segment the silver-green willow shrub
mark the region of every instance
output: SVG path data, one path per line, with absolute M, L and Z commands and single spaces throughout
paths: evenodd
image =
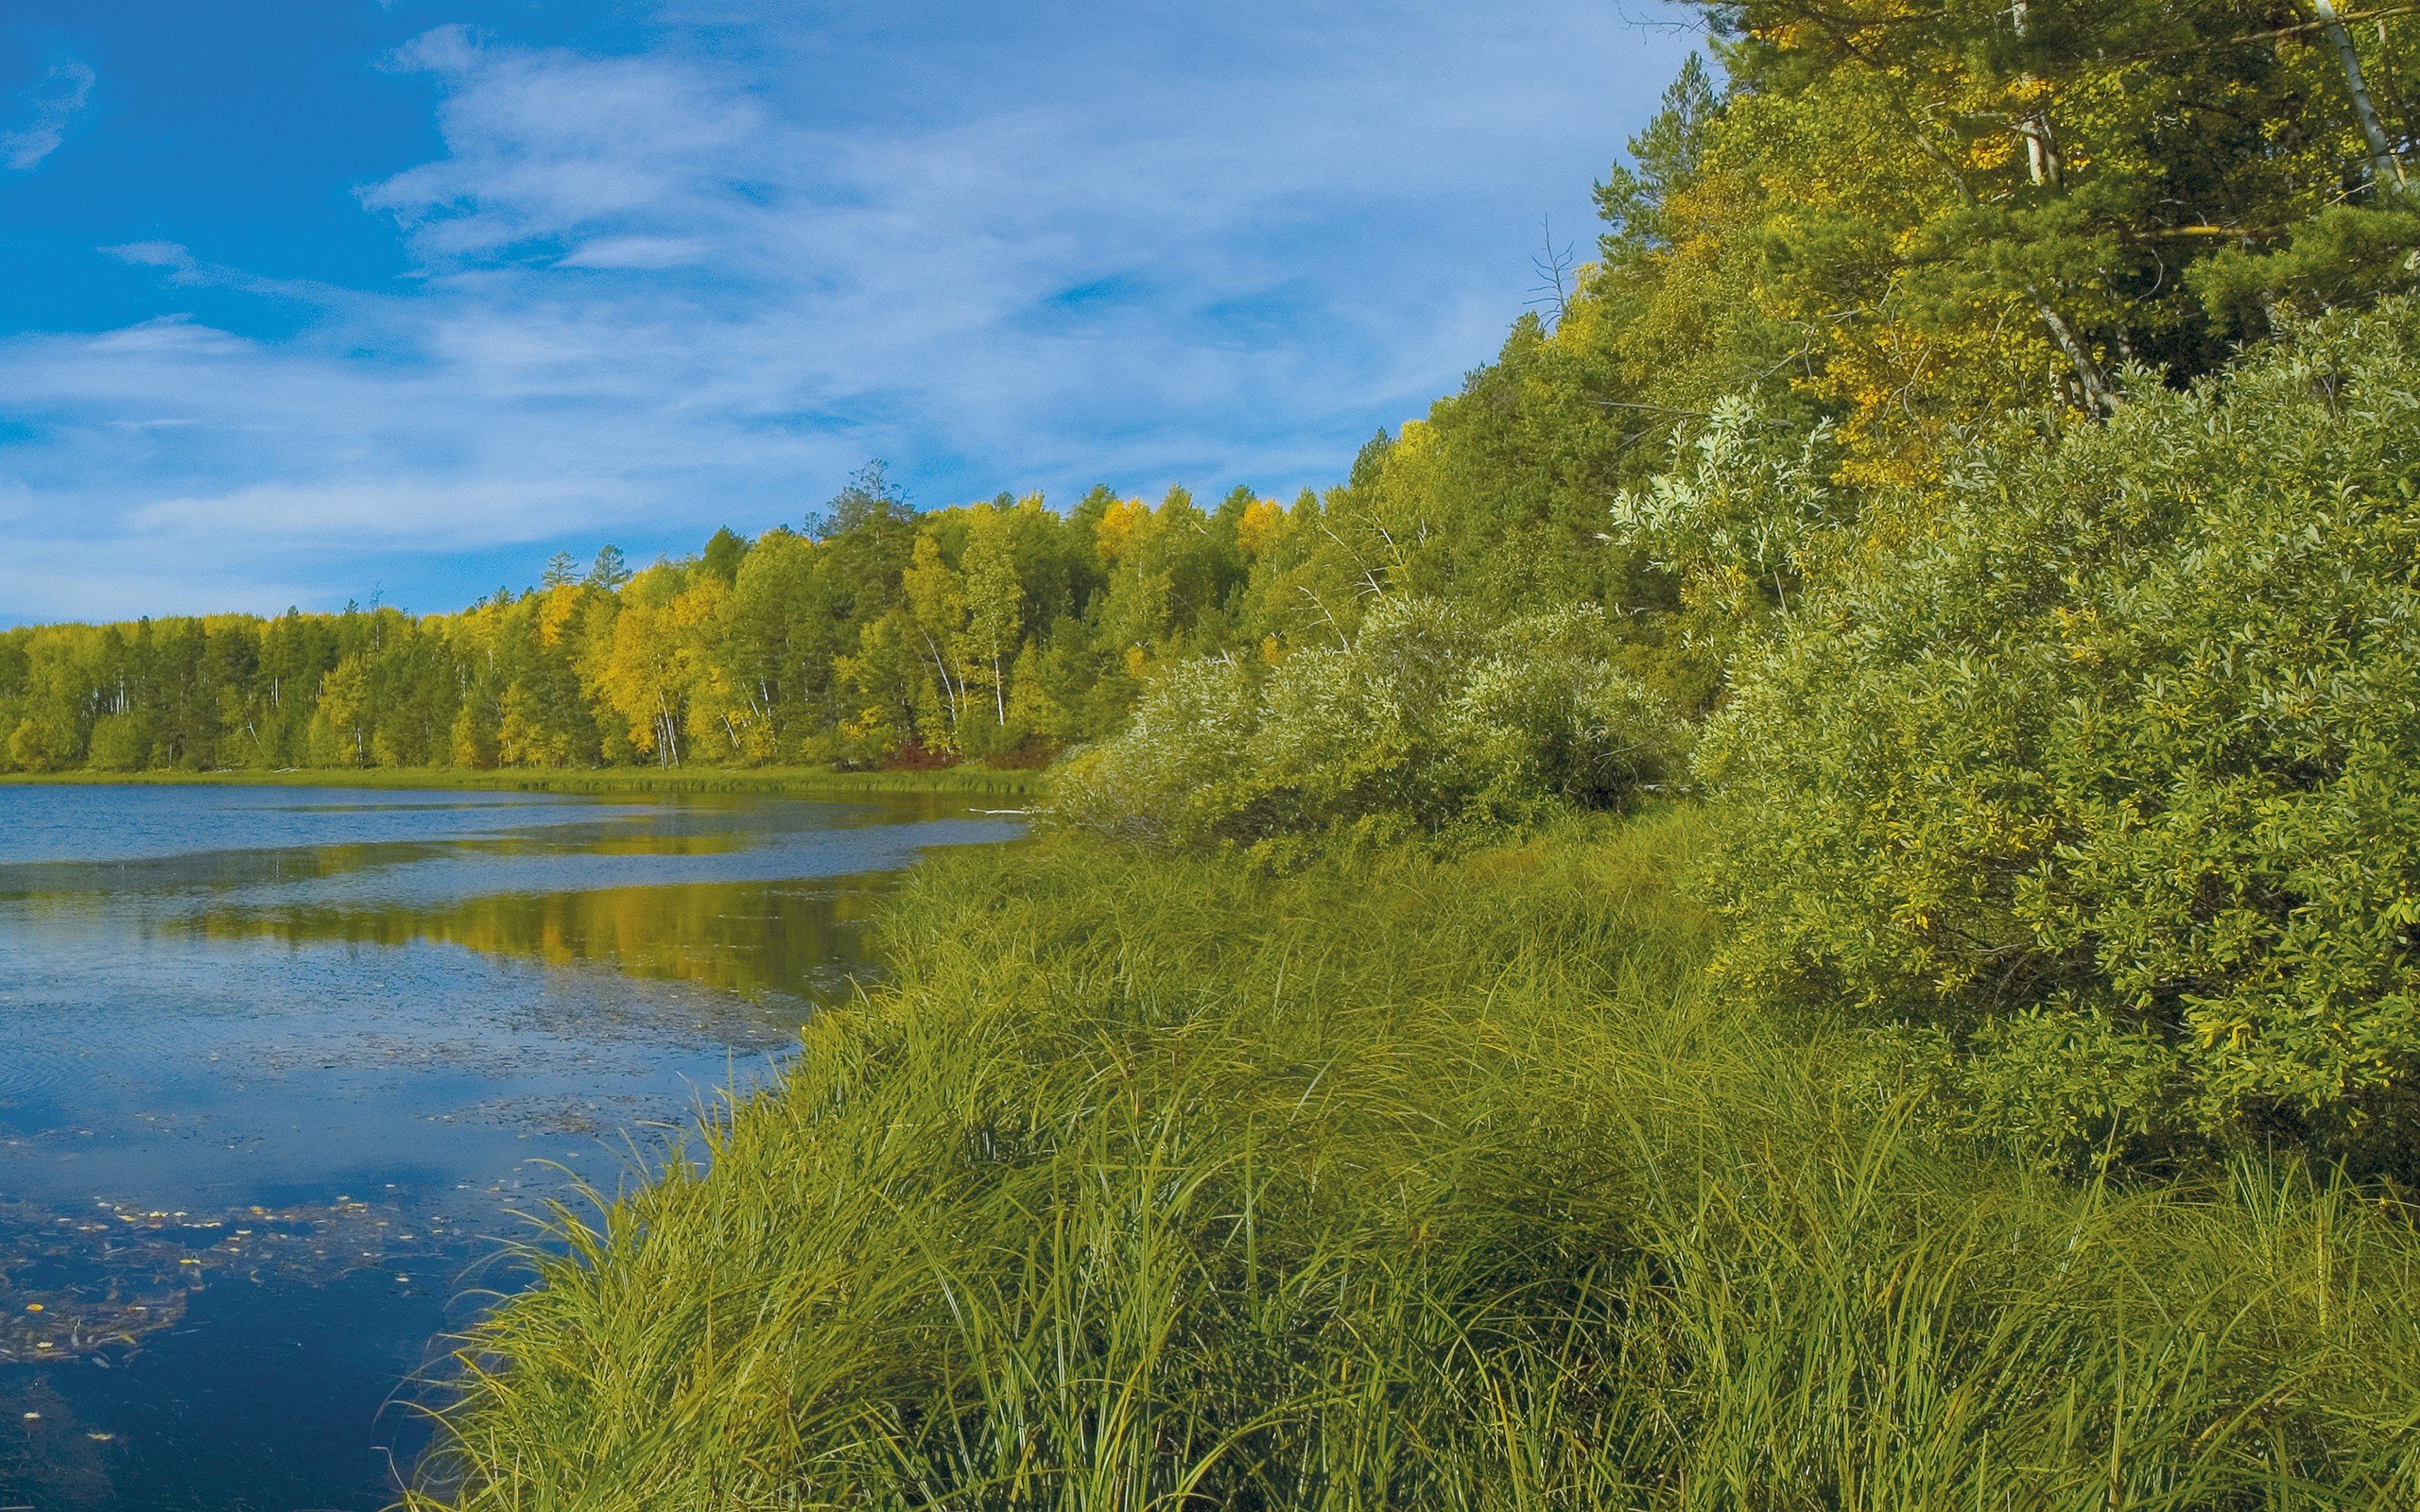
M 1611 528 L 1675 579 L 1680 593 L 1678 627 L 1685 639 L 1727 673 L 1760 654 L 1810 582 L 1829 578 L 1854 540 L 1854 515 L 1841 492 L 1829 485 L 1839 460 L 1830 426 L 1802 427 L 1773 421 L 1746 398 L 1719 401 L 1702 428 L 1676 458 L 1676 468 L 1617 496 L 1611 511 Z
M 2314 327 L 2187 394 L 2138 384 L 2108 423 L 1981 448 L 1948 482 L 1915 543 L 1800 607 L 1796 625 L 1702 737 L 1700 769 L 1724 817 L 1715 889 L 1739 928 L 1719 969 L 1772 997 L 1924 1027 L 1951 1083 L 1987 1125 L 2064 1161 L 2285 1141 L 2410 1171 L 2420 1101 L 2420 311 L 2398 302 Z
M 1189 849 L 1251 848 L 1281 860 L 1313 835 L 1377 842 L 1420 833 L 1463 835 L 1498 832 L 1565 809 L 1612 807 L 1663 772 L 1677 754 L 1678 723 L 1651 694 L 1609 664 L 1602 611 L 1583 606 L 1483 626 L 1455 604 L 1399 596 L 1374 605 L 1350 645 L 1296 649 L 1268 669 L 1219 658 L 1172 668 L 1139 703 L 1125 731 L 1073 759 L 1056 785 L 1052 810 L 1063 824 L 1148 843 Z

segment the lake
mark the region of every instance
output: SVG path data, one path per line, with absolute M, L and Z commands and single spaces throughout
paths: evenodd
M 864 925 L 889 879 L 928 847 L 1005 840 L 1017 827 L 959 799 L 640 799 L 302 788 L 0 786 L 0 1509 L 377 1509 L 427 1440 L 415 1402 L 438 1400 L 447 1334 L 475 1317 L 483 1295 L 520 1283 L 502 1246 L 534 1236 L 526 1213 L 631 1180 L 703 1109 L 771 1074 L 816 1005 L 851 992 L 870 972 Z

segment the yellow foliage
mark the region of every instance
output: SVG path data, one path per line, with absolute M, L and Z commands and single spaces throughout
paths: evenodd
M 496 765 L 494 755 L 482 737 L 472 709 L 467 705 L 457 714 L 450 730 L 450 762 L 455 766 L 475 769 L 483 769 Z
M 1151 511 L 1140 499 L 1124 499 L 1111 505 L 1099 523 L 1097 539 L 1099 555 L 1107 561 L 1115 562 L 1128 551 Z
M 507 691 L 502 698 L 497 741 L 497 762 L 508 766 L 561 766 L 568 764 L 569 754 L 560 732 L 550 732 L 536 696 L 527 688 L 516 685 Z
M 1237 541 L 1247 554 L 1255 558 L 1263 554 L 1286 526 L 1285 509 L 1274 500 L 1263 498 L 1255 500 L 1245 508 L 1237 524 Z
M 583 599 L 583 590 L 576 584 L 563 584 L 547 590 L 541 600 L 537 624 L 539 641 L 542 645 L 550 647 L 560 644 L 565 631 L 577 620 Z
M 1995 171 L 2007 167 L 2014 159 L 2017 140 L 2013 136 L 1985 136 L 1979 138 L 1971 145 L 1967 154 L 1966 165 L 1973 170 L 1986 172 Z

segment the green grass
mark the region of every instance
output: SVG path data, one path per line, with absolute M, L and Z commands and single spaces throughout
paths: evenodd
M 747 794 L 803 796 L 870 793 L 965 794 L 1020 798 L 1037 796 L 1046 788 L 1046 774 L 1041 770 L 964 765 L 923 770 L 840 771 L 819 767 L 711 768 L 612 767 L 588 769 L 340 768 L 183 772 L 0 774 L 0 784 L 166 784 L 341 786 L 376 789 L 441 789 L 578 793 Z
M 2407 1212 L 2290 1166 L 2253 1166 L 2141 1190 L 2060 1185 L 1937 1136 L 1855 1040 L 1782 1030 L 1737 1008 L 1703 976 L 1712 928 L 1672 887 L 1697 843 L 1685 812 L 1584 828 L 1455 862 L 1397 858 L 1272 881 L 1232 864 L 1136 856 L 1059 839 L 935 859 L 913 874 L 890 921 L 897 979 L 870 1001 L 817 1020 L 787 1082 L 719 1119 L 665 1177 L 600 1213 L 562 1211 L 535 1289 L 504 1303 L 464 1346 L 462 1392 L 419 1505 L 483 1508 L 1244 1507 L 2054 1509 L 2411 1506 L 2420 1496 L 2420 1254 Z

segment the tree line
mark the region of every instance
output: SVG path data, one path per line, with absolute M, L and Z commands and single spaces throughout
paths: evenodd
M 1207 652 L 1285 644 L 1353 595 L 1334 563 L 1314 572 L 1306 559 L 1328 505 L 1309 494 L 1288 507 L 1239 489 L 1206 510 L 1180 488 L 1154 505 L 1098 489 L 1065 512 L 1034 496 L 915 512 L 875 465 L 858 475 L 812 521 L 749 539 L 723 529 L 694 557 L 631 570 L 609 545 L 585 571 L 559 554 L 536 588 L 498 593 L 459 612 L 414 616 L 389 607 L 263 617 L 236 614 L 17 627 L 0 635 L 0 764 L 18 771 L 398 766 L 548 767 L 696 763 L 736 765 L 1037 759 L 1114 726 L 1156 668 Z

